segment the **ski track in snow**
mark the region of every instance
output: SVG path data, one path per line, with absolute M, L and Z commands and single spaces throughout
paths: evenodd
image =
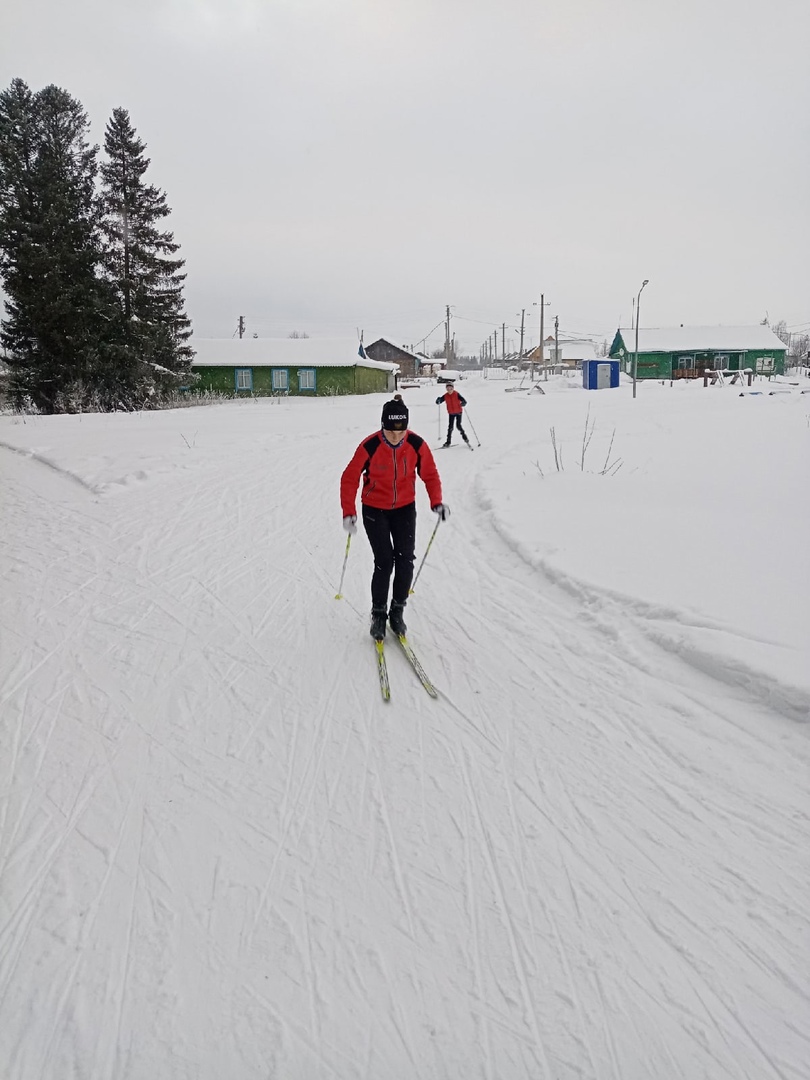
M 116 494 L 18 454 L 4 456 L 4 594 L 0 604 L 0 1059 L 10 1080 L 270 1077 L 669 1080 L 674 1077 L 785 1080 L 810 1076 L 808 964 L 797 943 L 807 939 L 807 727 L 795 723 L 804 703 L 758 692 L 675 647 L 669 617 L 555 576 L 503 529 L 480 482 L 488 450 L 438 459 L 454 517 L 442 525 L 408 611 L 412 640 L 441 696 L 430 701 L 399 651 L 388 648 L 393 701 L 380 703 L 365 618 L 370 559 L 362 537 L 352 550 L 342 602 L 333 601 L 341 548 L 334 489 L 354 435 L 311 428 L 275 446 L 278 462 L 243 442 L 239 463 L 217 458 Z M 421 500 L 418 551 L 432 522 Z

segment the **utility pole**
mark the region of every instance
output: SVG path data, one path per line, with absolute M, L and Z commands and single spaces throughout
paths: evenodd
M 505 335 L 506 325 L 504 322 L 502 325 L 502 359 L 505 364 L 506 357 L 506 339 Z
M 525 313 L 525 309 L 522 309 L 521 315 L 520 338 L 519 357 L 522 361 L 523 354 L 524 336 Z
M 545 308 L 544 294 L 541 293 L 541 298 L 540 305 L 541 309 L 540 316 L 540 346 L 539 359 L 541 367 L 545 368 L 544 351 L 544 306 Z
M 445 347 L 446 366 L 449 367 L 451 354 L 450 351 L 451 347 L 450 330 L 450 306 L 446 305 L 446 324 Z
M 555 316 L 555 364 L 559 364 L 560 360 L 559 354 L 558 331 L 558 316 Z
M 245 331 L 245 316 L 239 316 L 238 321 L 238 335 L 241 340 Z

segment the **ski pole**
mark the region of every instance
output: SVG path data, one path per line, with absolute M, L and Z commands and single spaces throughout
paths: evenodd
M 477 441 L 477 444 L 480 448 L 481 443 L 470 417 L 469 411 L 465 407 L 464 411 L 466 418 L 470 424 L 471 429 Z
M 441 404 L 437 404 L 437 424 L 438 428 L 437 437 L 441 438 L 442 431 L 441 416 Z
M 347 536 L 345 552 L 338 591 L 335 596 L 336 600 L 342 599 L 342 587 L 349 553 L 351 540 L 351 532 Z
M 415 590 L 415 586 L 420 575 L 429 551 L 437 532 L 442 519 L 437 516 L 437 521 L 418 569 L 410 589 L 408 593 L 413 594 Z

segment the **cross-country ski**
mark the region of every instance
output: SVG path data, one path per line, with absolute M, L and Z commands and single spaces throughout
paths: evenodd
M 404 654 L 427 693 L 434 698 L 438 697 L 438 692 L 428 677 L 421 663 L 407 639 L 405 635 L 397 635 L 397 640 Z
M 383 641 L 381 640 L 375 640 L 375 650 L 376 664 L 381 695 L 384 701 L 389 702 L 391 696 L 389 679 Z

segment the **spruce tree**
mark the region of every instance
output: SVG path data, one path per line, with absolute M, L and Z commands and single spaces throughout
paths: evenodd
M 141 394 L 152 383 L 165 390 L 188 379 L 193 351 L 188 343 L 192 328 L 184 310 L 182 259 L 175 257 L 179 249 L 172 232 L 160 229 L 160 224 L 170 213 L 165 192 L 143 180 L 151 161 L 145 155 L 146 146 L 136 135 L 127 110 L 116 108 L 107 126 L 104 147 L 108 160 L 101 164 L 105 272 L 117 296 L 121 347 L 119 354 L 120 371 Z
M 30 403 L 45 412 L 72 410 L 92 403 L 95 375 L 103 361 L 112 312 L 112 294 L 96 273 L 102 249 L 95 186 L 97 148 L 88 144 L 89 122 L 81 104 L 67 92 L 51 84 L 34 95 L 20 78 L 0 95 L 0 275 L 6 296 L 6 314 L 0 333 L 11 371 L 10 392 L 14 404 Z

